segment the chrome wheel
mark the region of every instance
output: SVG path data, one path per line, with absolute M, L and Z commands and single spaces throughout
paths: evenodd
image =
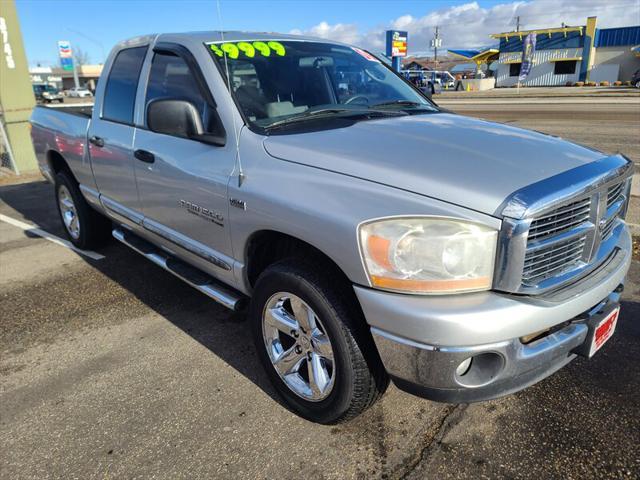
M 265 346 L 272 364 L 280 377 L 290 390 L 305 400 L 317 402 L 326 398 L 332 391 L 335 381 L 335 366 L 333 349 L 327 333 L 320 320 L 311 307 L 294 294 L 279 291 L 268 299 L 262 315 L 262 331 Z
M 78 239 L 80 235 L 80 225 L 75 205 L 72 197 L 69 191 L 65 185 L 60 185 L 58 192 L 58 201 L 63 222 L 67 231 L 73 239 Z

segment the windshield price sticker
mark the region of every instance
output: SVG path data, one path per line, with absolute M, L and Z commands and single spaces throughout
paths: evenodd
M 380 61 L 375 57 L 369 53 L 363 50 L 358 48 L 352 47 L 353 50 L 360 55 L 366 59 L 375 62 L 380 63 Z
M 253 58 L 257 54 L 265 57 L 269 57 L 273 55 L 278 56 L 285 56 L 286 52 L 285 48 L 280 42 L 274 41 L 269 41 L 265 42 L 261 41 L 257 41 L 253 42 L 240 42 L 232 43 L 210 44 L 209 47 L 217 56 L 221 57 L 225 55 L 232 59 L 237 59 L 241 54 L 249 58 Z

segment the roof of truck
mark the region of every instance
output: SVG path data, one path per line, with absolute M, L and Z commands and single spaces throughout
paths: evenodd
M 161 37 L 170 36 L 174 38 L 178 37 L 182 37 L 191 41 L 212 42 L 231 41 L 235 42 L 245 40 L 257 40 L 266 39 L 271 40 L 280 39 L 301 40 L 328 43 L 344 44 L 330 39 L 309 36 L 290 34 L 285 34 L 277 32 L 232 31 L 196 31 L 194 32 L 180 32 L 149 35 L 144 37 Z
M 147 45 L 154 42 L 161 41 L 176 42 L 193 46 L 199 44 L 221 42 L 231 42 L 265 40 L 272 41 L 282 40 L 318 42 L 350 47 L 350 45 L 329 39 L 316 37 L 272 32 L 228 31 L 199 31 L 193 32 L 150 34 L 132 37 L 122 41 L 115 45 L 110 56 L 110 59 L 121 49 Z

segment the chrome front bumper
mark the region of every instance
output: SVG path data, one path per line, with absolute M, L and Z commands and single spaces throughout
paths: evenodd
M 393 380 L 400 388 L 433 400 L 455 403 L 487 400 L 515 392 L 539 381 L 561 368 L 577 356 L 572 352 L 587 340 L 588 324 L 598 321 L 618 305 L 620 292 L 631 261 L 631 237 L 625 229 L 616 248 L 607 261 L 587 277 L 567 288 L 542 297 L 529 297 L 488 292 L 456 296 L 423 297 L 393 294 L 359 287 L 355 289 L 384 365 Z M 462 362 L 473 356 L 470 368 L 462 375 L 456 372 Z M 543 331 L 537 340 L 524 343 L 521 338 Z

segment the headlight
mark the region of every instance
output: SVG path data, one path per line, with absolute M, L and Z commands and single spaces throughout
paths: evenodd
M 426 294 L 437 294 L 486 290 L 491 289 L 497 239 L 497 231 L 488 227 L 462 220 L 436 217 L 398 217 L 361 224 L 359 228 L 360 247 L 367 272 L 372 286 L 393 291 Z

